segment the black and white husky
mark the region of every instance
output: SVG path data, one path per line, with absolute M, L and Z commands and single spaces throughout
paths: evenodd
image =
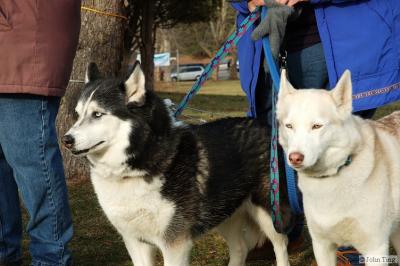
M 91 64 L 88 68 L 85 87 L 76 107 L 78 120 L 63 138 L 63 143 L 75 155 L 86 156 L 90 163 L 92 180 L 99 202 L 108 218 L 122 236 L 135 266 L 152 266 L 155 246 L 160 249 L 164 258 L 164 265 L 173 266 L 189 265 L 190 252 L 195 238 L 215 228 L 225 237 L 230 251 L 230 266 L 244 265 L 248 251 L 267 236 L 272 241 L 278 265 L 288 265 L 287 235 L 277 233 L 271 220 L 269 194 L 269 152 L 268 129 L 256 121 L 244 118 L 230 118 L 195 126 L 183 125 L 174 121 L 164 102 L 152 92 L 146 90 L 144 76 L 138 64 L 126 81 L 115 79 L 102 79 L 95 64 Z M 290 224 L 291 215 L 283 205 L 284 223 Z

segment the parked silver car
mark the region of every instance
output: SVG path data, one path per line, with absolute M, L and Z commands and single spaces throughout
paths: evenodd
M 171 80 L 174 81 L 178 81 L 197 80 L 200 76 L 204 70 L 204 67 L 200 65 L 197 65 L 193 66 L 180 66 L 179 69 L 179 73 L 177 73 L 176 69 L 172 71 L 171 76 Z

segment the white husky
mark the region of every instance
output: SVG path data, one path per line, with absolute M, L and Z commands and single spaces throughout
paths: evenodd
M 352 114 L 352 86 L 350 72 L 346 71 L 332 91 L 312 89 L 306 90 L 295 90 L 287 80 L 285 71 L 282 74 L 281 85 L 277 107 L 280 135 L 279 140 L 285 151 L 290 165 L 297 170 L 299 177 L 299 187 L 303 194 L 304 210 L 312 240 L 314 253 L 319 266 L 336 265 L 335 251 L 338 246 L 352 245 L 366 257 L 366 264 L 371 265 L 368 261 L 380 259 L 380 263 L 372 265 L 388 265 L 381 257 L 389 254 L 389 238 L 397 253 L 400 253 L 400 232 L 399 228 L 400 204 L 400 112 L 396 112 L 377 121 L 364 120 Z

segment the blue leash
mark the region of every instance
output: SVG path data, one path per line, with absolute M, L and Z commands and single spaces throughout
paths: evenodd
M 275 115 L 276 95 L 278 94 L 280 85 L 280 75 L 274 59 L 272 55 L 271 49 L 268 36 L 267 36 L 262 39 L 263 44 L 263 48 L 266 60 L 268 64 L 273 84 L 272 102 L 273 106 L 273 119 L 272 127 L 273 135 L 277 135 L 277 125 Z M 286 160 L 286 156 L 284 154 L 285 162 L 285 170 L 287 183 L 287 187 L 290 205 L 292 209 L 295 214 L 302 214 L 303 212 L 302 200 L 299 200 L 300 197 L 297 185 L 296 173 L 288 164 Z M 263 20 L 267 14 L 267 8 L 263 6 L 261 16 Z M 275 149 L 277 149 L 277 138 L 272 138 L 276 143 L 272 143 Z

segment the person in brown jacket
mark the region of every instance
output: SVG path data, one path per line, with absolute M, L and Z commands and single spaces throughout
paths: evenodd
M 78 42 L 80 27 L 80 0 L 0 0 L 0 265 L 20 265 L 22 258 L 21 248 L 22 228 L 19 193 L 29 214 L 29 221 L 27 231 L 30 237 L 29 247 L 32 259 L 31 265 L 40 266 L 71 265 L 71 254 L 68 248 L 73 232 L 62 161 L 56 135 L 55 121 L 61 97 L 64 93 L 68 83 Z

